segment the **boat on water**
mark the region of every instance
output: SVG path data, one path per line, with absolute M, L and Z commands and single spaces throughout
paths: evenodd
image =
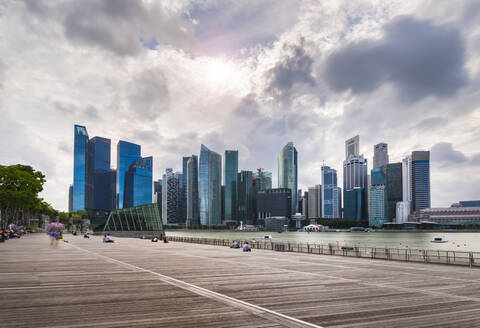
M 264 235 L 264 239 L 272 239 L 272 236 L 270 235 Z
M 430 241 L 433 243 L 445 243 L 449 241 L 443 236 L 441 237 L 435 237 Z

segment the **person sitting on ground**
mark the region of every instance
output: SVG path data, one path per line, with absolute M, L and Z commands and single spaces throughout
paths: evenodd
M 244 242 L 246 243 L 243 245 L 243 252 L 251 252 L 251 248 L 249 247 L 248 242 Z
M 106 243 L 112 243 L 115 241 L 113 240 L 112 240 L 109 234 L 108 234 L 104 235 L 104 237 L 103 242 Z
M 230 248 L 234 248 L 237 249 L 241 246 L 239 246 L 239 242 L 238 241 L 234 241 L 230 247 Z
M 84 234 L 84 238 L 90 238 L 88 232 L 85 232 Z
M 155 236 L 154 236 L 151 241 L 154 242 L 158 242 L 158 238 Z

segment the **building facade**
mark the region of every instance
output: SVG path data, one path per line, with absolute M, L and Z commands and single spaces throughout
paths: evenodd
M 214 225 L 221 225 L 221 181 L 222 175 L 221 162 L 221 156 L 217 153 L 212 151 L 202 144 L 201 147 L 199 165 L 199 189 L 200 211 L 200 217 L 201 225 L 213 226 Z
M 333 169 L 328 166 L 322 166 L 321 170 L 322 174 L 322 196 L 321 218 L 340 218 L 342 214 L 338 211 L 341 207 L 341 194 L 340 196 L 341 189 L 337 185 L 337 171 Z
M 403 196 L 402 173 L 402 163 L 392 163 L 383 166 L 385 171 L 386 181 L 386 218 L 389 220 L 386 222 L 393 222 L 396 217 L 396 213 L 397 203 L 402 201 Z
M 238 150 L 225 150 L 225 162 L 224 175 L 225 187 L 224 216 L 226 221 L 237 221 L 237 187 L 238 159 Z
M 308 210 L 308 214 L 307 218 L 315 219 L 317 218 L 321 218 L 322 216 L 322 185 L 319 184 L 308 188 L 308 198 L 307 202 Z
M 189 156 L 186 156 L 182 157 L 182 166 L 181 189 L 181 200 L 179 205 L 180 209 L 181 220 L 182 222 L 186 222 L 187 216 L 187 191 L 188 167 L 188 161 L 190 158 Z
M 365 192 L 363 188 L 354 188 L 343 192 L 344 198 L 344 218 L 349 219 L 360 221 L 365 220 L 364 216 L 363 214 L 367 211 L 364 207 L 366 203 L 364 199 Z
M 92 203 L 86 207 L 89 208 L 101 210 L 112 210 L 116 208 L 116 172 L 110 168 L 111 166 L 111 143 L 110 139 L 99 137 L 94 137 L 88 141 L 88 157 L 91 179 L 90 183 L 92 186 Z
M 89 198 L 90 200 L 93 187 L 90 183 L 91 179 L 89 175 L 88 161 L 87 154 L 89 137 L 85 126 L 75 125 L 74 128 L 74 170 L 73 175 L 74 179 L 73 184 L 73 211 L 77 211 L 86 209 Z
M 116 175 L 117 209 L 122 209 L 124 205 L 125 176 L 130 167 L 137 159 L 141 157 L 141 146 L 136 144 L 120 140 L 117 145 L 117 166 Z
M 198 158 L 196 155 L 192 155 L 189 160 L 187 164 L 187 226 L 200 226 L 200 212 L 199 201 L 198 178 Z
M 430 184 L 430 151 L 413 151 L 412 154 L 412 211 L 419 211 L 426 208 L 430 208 L 431 204 Z
M 260 220 L 271 217 L 282 217 L 287 218 L 291 217 L 291 189 L 287 188 L 277 188 L 273 189 L 261 190 L 256 194 L 257 214 L 257 220 Z
M 250 171 L 242 171 L 237 174 L 237 219 L 245 224 L 250 225 L 254 224 L 255 214 L 255 203 L 256 197 L 255 188 L 253 182 L 253 173 Z
M 255 171 L 255 184 L 258 190 L 263 190 L 272 189 L 272 173 L 263 169 L 264 168 L 258 168 L 256 173 Z
M 160 204 L 160 210 L 162 207 L 162 198 L 163 180 L 161 179 L 156 180 L 158 181 L 154 181 L 154 198 L 153 202 L 159 204 Z
M 136 159 L 130 166 L 125 176 L 124 201 L 123 205 L 125 208 L 143 205 L 152 204 L 152 199 L 153 191 L 152 193 L 153 181 L 153 158 L 151 157 L 140 158 Z
M 172 168 L 167 168 L 163 175 L 162 182 L 163 183 L 162 190 L 162 219 L 164 224 L 180 224 L 178 209 L 179 197 L 181 197 L 180 192 L 180 188 L 179 183 L 178 174 L 174 173 Z
M 389 163 L 388 149 L 388 145 L 385 143 L 380 143 L 374 146 L 373 168 L 375 168 L 380 167 Z
M 278 188 L 287 188 L 291 189 L 292 193 L 292 204 L 291 208 L 292 212 L 291 215 L 295 214 L 298 198 L 297 194 L 298 190 L 298 156 L 297 151 L 292 142 L 288 142 L 283 148 L 280 153 L 278 157 Z

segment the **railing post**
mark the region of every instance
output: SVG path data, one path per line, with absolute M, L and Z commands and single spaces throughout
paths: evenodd
M 473 253 L 471 252 L 469 252 L 469 265 L 471 269 L 474 263 Z

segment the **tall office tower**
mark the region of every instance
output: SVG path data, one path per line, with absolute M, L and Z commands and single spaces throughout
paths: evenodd
M 198 178 L 198 158 L 196 155 L 192 155 L 187 163 L 187 226 L 200 226 L 200 214 L 199 201 Z
M 125 176 L 124 186 L 124 200 L 123 204 L 124 208 L 132 207 L 141 205 L 150 204 L 152 203 L 153 169 L 153 158 L 151 157 L 138 158 L 131 164 Z
M 162 219 L 165 224 L 179 224 L 179 217 L 178 208 L 179 198 L 181 197 L 180 190 L 178 172 L 177 174 L 172 171 L 174 170 L 168 167 L 163 175 L 162 183 L 163 181 L 162 196 Z
M 245 224 L 251 225 L 254 224 L 254 220 L 255 214 L 254 204 L 256 196 L 255 189 L 253 183 L 253 175 L 251 171 L 242 171 L 237 174 L 237 219 Z
M 367 211 L 367 218 L 370 218 L 370 214 L 371 193 L 370 195 L 371 187 L 371 174 L 368 174 L 367 177 Z
M 89 139 L 86 127 L 78 125 L 74 125 L 74 167 L 73 198 L 73 211 L 84 210 L 90 201 L 93 187 L 91 184 L 91 179 L 89 175 L 90 171 L 88 166 L 89 162 L 87 157 L 88 155 L 88 143 Z
M 342 188 L 340 187 L 338 187 L 336 188 L 337 192 L 337 197 L 338 201 L 337 208 L 338 218 L 342 218 L 343 217 L 342 206 Z
M 387 214 L 387 192 L 386 190 L 387 180 L 384 168 L 383 166 L 372 169 L 371 174 L 370 199 L 370 208 L 369 225 L 373 227 L 381 227 L 386 222 Z
M 389 163 L 388 149 L 388 145 L 385 143 L 380 143 L 376 145 L 374 145 L 374 147 L 373 168 L 380 167 Z
M 125 180 L 125 176 L 131 165 L 133 163 L 139 158 L 141 157 L 141 146 L 136 144 L 120 140 L 117 145 L 117 170 L 116 174 L 117 204 L 117 208 L 120 209 L 124 208 L 124 198 Z
M 382 166 L 385 172 L 386 178 L 386 192 L 387 190 L 386 199 L 386 216 L 387 222 L 391 222 L 395 219 L 396 215 L 396 211 L 397 203 L 402 201 L 402 163 L 392 163 Z
M 298 213 L 302 213 L 303 211 L 303 202 L 302 189 L 299 189 L 297 192 L 297 198 L 298 196 L 297 203 L 297 207 L 296 212 Z
M 68 211 L 71 212 L 73 211 L 73 185 L 72 183 L 69 187 L 69 192 L 68 207 Z
M 110 168 L 111 164 L 111 144 L 110 139 L 99 137 L 94 137 L 89 140 L 88 147 L 88 153 L 89 167 L 91 171 L 89 175 L 91 180 L 90 183 L 93 186 L 91 204 L 86 207 L 99 210 L 111 210 L 116 208 L 116 172 Z
M 308 188 L 308 218 L 321 218 L 322 216 L 322 185 L 319 184 Z
M 348 158 L 349 156 L 350 155 L 359 156 L 359 137 L 358 135 L 356 136 L 351 138 L 345 141 L 345 158 Z
M 258 190 L 263 190 L 272 189 L 272 173 L 263 169 L 264 168 L 258 168 L 256 173 L 255 171 L 255 178 Z
M 337 185 L 337 171 L 329 166 L 322 166 L 321 170 L 322 172 L 322 200 L 321 217 L 326 218 L 339 218 L 341 214 L 338 209 L 341 208 L 341 195 L 339 195 L 339 189 Z
M 175 172 L 174 175 L 177 182 L 178 189 L 177 190 L 177 211 L 176 209 L 177 217 L 177 221 L 176 223 L 180 224 L 184 224 L 186 221 L 186 217 L 183 217 L 182 213 L 183 209 L 183 205 L 182 201 L 183 191 L 182 185 L 183 181 L 183 174 L 180 172 Z
M 257 222 L 263 220 L 267 218 L 278 216 L 282 216 L 286 218 L 291 215 L 291 189 L 287 188 L 278 188 L 274 189 L 261 190 L 256 194 L 257 211 Z
M 224 178 L 225 188 L 224 213 L 225 221 L 237 221 L 236 215 L 237 207 L 237 189 L 236 185 L 237 181 L 238 165 L 238 150 L 225 150 L 225 157 Z
M 221 224 L 221 178 L 222 174 L 221 165 L 221 155 L 212 151 L 202 144 L 201 147 L 199 165 L 199 189 L 200 211 L 200 221 L 202 225 L 212 226 Z
M 412 205 L 412 159 L 411 154 L 402 160 L 402 202 L 397 202 L 396 213 L 396 224 L 407 222 L 408 221 L 408 217 L 411 213 Z
M 188 156 L 184 156 L 182 159 L 182 169 L 181 190 L 181 200 L 180 204 L 181 216 L 183 222 L 186 222 L 187 216 L 187 184 L 188 176 L 187 178 L 188 172 L 188 160 L 192 157 Z
M 346 218 L 358 220 L 367 220 L 368 215 L 367 204 L 368 204 L 367 197 L 368 194 L 366 190 L 368 185 L 367 176 L 367 160 L 363 156 L 358 154 L 359 146 L 359 136 L 356 136 L 346 141 L 346 147 L 345 151 L 347 156 L 343 164 L 343 169 L 344 217 Z
M 297 193 L 298 187 L 297 176 L 298 178 L 298 156 L 297 151 L 292 142 L 288 142 L 283 148 L 280 153 L 278 157 L 278 188 L 290 188 L 292 191 L 292 215 L 295 214 L 297 205 L 298 197 Z
M 158 181 L 154 181 L 154 201 L 152 202 L 159 204 L 161 209 L 162 207 L 162 196 L 163 180 L 161 179 L 156 180 Z
M 412 154 L 412 203 L 413 211 L 419 211 L 423 209 L 431 207 L 430 180 L 430 151 L 413 151 Z

